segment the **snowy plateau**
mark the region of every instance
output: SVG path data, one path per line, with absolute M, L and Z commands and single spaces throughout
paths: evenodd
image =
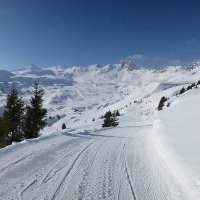
M 25 141 L 8 146 L 0 150 L 0 200 L 130 200 L 200 200 L 200 88 L 196 87 L 178 96 L 180 89 L 200 80 L 200 66 L 196 65 L 189 67 L 173 66 L 160 69 L 152 69 L 136 68 L 129 64 L 114 64 L 112 65 L 93 65 L 86 67 L 64 67 L 60 66 L 41 68 L 34 65 L 26 68 L 10 71 L 0 70 L 0 113 L 5 103 L 6 95 L 10 87 L 15 84 L 24 100 L 29 101 L 33 82 L 38 79 L 45 92 L 44 106 L 48 109 L 48 125 L 42 130 L 40 138 Z M 103 121 L 100 117 L 107 111 L 116 109 L 120 111 L 119 126 L 112 128 L 102 128 Z M 157 111 L 158 104 L 162 96 L 167 96 L 169 106 L 165 106 L 162 111 Z M 66 129 L 62 130 L 62 123 L 66 123 Z

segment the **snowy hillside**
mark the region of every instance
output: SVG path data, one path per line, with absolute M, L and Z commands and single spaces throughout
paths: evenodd
M 32 199 L 55 200 L 90 199 L 153 200 L 200 199 L 200 161 L 199 157 L 200 149 L 200 137 L 198 131 L 200 129 L 198 105 L 200 98 L 200 88 L 194 88 L 178 96 L 180 89 L 200 80 L 200 66 L 196 65 L 187 68 L 181 67 L 168 67 L 164 69 L 140 69 L 129 63 L 123 63 L 114 65 L 93 65 L 86 67 L 66 67 L 58 66 L 46 68 L 40 68 L 33 65 L 29 67 L 10 72 L 0 70 L 0 107 L 4 105 L 7 92 L 14 83 L 23 97 L 27 101 L 31 94 L 31 88 L 34 81 L 38 79 L 45 92 L 45 106 L 48 110 L 48 126 L 43 130 L 40 138 L 12 145 L 0 150 L 0 200 L 7 200 L 16 199 L 23 200 Z M 101 129 L 102 121 L 101 117 L 107 110 L 120 110 L 119 124 L 117 128 Z M 166 96 L 170 106 L 158 112 L 157 107 L 162 96 Z M 66 124 L 67 129 L 61 130 L 62 123 Z
M 157 105 L 162 92 L 172 94 L 181 85 L 193 82 L 200 79 L 200 72 L 197 71 L 198 67 L 187 69 L 179 67 L 171 67 L 161 70 L 135 69 L 133 65 L 122 63 L 124 64 L 108 65 L 103 66 L 97 65 L 92 65 L 84 68 L 78 67 L 73 67 L 67 68 L 59 66 L 46 68 L 40 68 L 34 65 L 27 68 L 11 72 L 1 71 L 2 76 L 0 86 L 0 91 L 1 105 L 3 105 L 5 99 L 5 95 L 13 83 L 19 88 L 25 100 L 29 98 L 32 84 L 35 80 L 39 80 L 45 91 L 45 105 L 48 109 L 49 116 L 51 119 L 49 122 L 51 128 L 59 129 L 61 123 L 66 121 L 68 129 L 82 125 L 83 120 L 86 126 L 91 123 L 92 118 L 98 118 L 108 110 L 118 109 L 123 113 L 127 112 L 130 108 L 138 107 L 143 114 L 143 117 L 154 110 Z M 62 119 L 57 122 L 57 115 L 59 115 Z M 156 98 L 155 100 L 151 98 Z

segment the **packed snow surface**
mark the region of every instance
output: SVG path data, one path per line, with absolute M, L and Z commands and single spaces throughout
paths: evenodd
M 187 69 L 180 67 L 170 67 L 161 70 L 149 69 L 136 69 L 132 65 L 120 64 L 103 66 L 92 65 L 85 68 L 77 67 L 66 68 L 61 66 L 51 67 L 43 69 L 35 66 L 10 72 L 2 71 L 3 75 L 0 81 L 0 106 L 4 105 L 6 94 L 14 83 L 27 103 L 31 93 L 31 87 L 33 82 L 38 79 L 45 90 L 45 106 L 48 110 L 48 125 L 41 133 L 41 138 L 29 140 L 9 146 L 0 150 L 0 200 L 101 200 L 105 199 L 112 200 L 189 200 L 200 199 L 200 136 L 198 130 L 200 130 L 200 113 L 198 107 L 200 99 L 200 89 L 195 88 L 181 95 L 176 95 L 182 87 L 186 87 L 190 84 L 200 79 L 200 73 L 198 65 Z M 120 110 L 119 126 L 115 128 L 101 128 L 102 121 L 101 117 L 107 110 Z M 157 112 L 156 108 L 160 99 L 164 95 L 169 98 L 170 107 L 164 107 L 163 111 Z M 61 130 L 63 122 L 68 126 L 66 130 Z

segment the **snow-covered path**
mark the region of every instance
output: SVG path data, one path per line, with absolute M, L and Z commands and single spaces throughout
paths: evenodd
M 53 135 L 46 138 L 15 145 L 14 147 L 6 148 L 0 151 L 0 200 L 67 200 L 100 199 L 141 200 L 190 199 L 184 192 L 184 188 L 179 184 L 167 168 L 164 161 L 161 160 L 158 153 L 154 151 L 148 139 L 152 131 L 151 125 L 137 127 L 121 127 L 88 133 L 78 134 L 71 136 L 63 134 Z

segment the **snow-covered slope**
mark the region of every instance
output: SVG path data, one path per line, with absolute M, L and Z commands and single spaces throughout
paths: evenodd
M 25 100 L 29 99 L 32 83 L 38 79 L 45 91 L 45 106 L 48 110 L 48 126 L 42 132 L 41 138 L 13 145 L 0 150 L 0 200 L 19 199 L 43 199 L 48 200 L 77 199 L 81 200 L 88 199 L 157 200 L 200 199 L 200 177 L 199 172 L 200 160 L 198 156 L 200 152 L 200 145 L 198 132 L 200 115 L 197 108 L 200 100 L 200 88 L 194 88 L 181 95 L 175 96 L 180 89 L 200 80 L 199 65 L 188 68 L 180 67 L 168 67 L 164 69 L 140 69 L 131 64 L 123 63 L 114 65 L 92 65 L 84 68 L 75 66 L 66 68 L 61 66 L 50 67 L 45 69 L 34 66 L 10 72 L 2 71 L 5 75 L 0 84 L 0 102 L 2 107 L 5 101 L 5 96 L 12 84 L 16 84 Z M 119 127 L 112 129 L 101 129 L 102 121 L 101 117 L 106 111 L 119 109 L 121 115 L 119 121 Z M 160 113 L 156 109 L 161 96 L 169 97 L 170 107 L 166 107 Z M 67 130 L 61 130 L 62 123 L 66 124 Z
M 200 148 L 200 134 L 199 136 L 200 125 L 199 121 L 200 117 L 200 113 L 198 109 L 200 98 L 200 89 L 195 89 L 188 92 L 178 98 L 173 100 L 171 106 L 158 114 L 154 122 L 154 127 L 156 131 L 154 132 L 156 140 L 153 141 L 155 142 L 159 140 L 160 145 L 154 145 L 162 148 L 161 152 L 161 156 L 165 158 L 166 162 L 168 162 L 170 166 L 177 178 L 179 178 L 180 182 L 186 186 L 189 191 L 195 193 L 195 191 L 200 189 L 200 160 L 199 156 Z M 199 194 L 195 194 L 197 199 L 200 197 Z
M 193 82 L 200 79 L 200 73 L 197 66 L 194 68 L 187 69 L 180 67 L 170 67 L 161 70 L 149 69 L 142 69 L 136 68 L 136 70 L 132 64 L 121 63 L 123 64 L 109 65 L 102 66 L 100 65 L 93 65 L 86 67 L 66 67 L 58 66 L 46 68 L 40 68 L 34 65 L 26 68 L 7 73 L 0 83 L 0 102 L 2 106 L 4 102 L 6 94 L 13 83 L 19 88 L 25 100 L 29 99 L 32 84 L 35 80 L 39 80 L 41 85 L 45 90 L 45 105 L 48 109 L 50 120 L 51 130 L 55 129 L 56 130 L 61 128 L 61 123 L 65 122 L 68 128 L 72 128 L 82 125 L 82 121 L 86 125 L 91 123 L 92 118 L 97 119 L 108 110 L 118 109 L 123 113 L 127 112 L 131 107 L 141 107 L 141 112 L 148 113 L 153 111 L 157 105 L 162 92 L 171 94 L 175 91 L 182 85 Z M 57 115 L 59 115 L 62 119 L 57 122 Z

